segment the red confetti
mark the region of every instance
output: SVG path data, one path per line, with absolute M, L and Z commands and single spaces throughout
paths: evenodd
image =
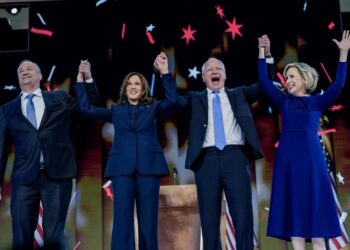
M 190 26 L 189 24 L 187 29 L 182 28 L 182 29 L 184 33 L 184 35 L 180 38 L 182 39 L 186 39 L 186 45 L 188 45 L 190 41 L 190 40 L 194 40 L 195 42 L 194 33 L 198 30 L 192 30 L 191 28 L 191 24 Z
M 79 240 L 74 247 L 73 250 L 77 250 L 81 244 L 81 243 Z
M 112 188 L 106 187 L 104 187 L 105 193 L 106 191 L 106 196 L 112 200 L 113 200 L 113 193 L 111 189 Z
M 277 141 L 274 146 L 276 149 L 277 147 L 278 149 L 279 141 Z
M 216 13 L 217 14 L 219 15 L 221 19 L 225 17 L 224 10 L 219 6 L 221 5 L 217 5 L 216 7 L 215 5 Z
M 344 106 L 340 104 L 338 105 L 334 105 L 328 109 L 331 110 L 332 112 L 337 111 L 338 111 L 344 108 Z
M 335 26 L 335 23 L 334 22 L 330 22 L 330 25 L 329 23 L 328 27 L 331 31 Z
M 146 34 L 146 35 L 148 39 L 151 44 L 154 44 L 155 42 L 153 38 L 151 33 L 147 31 Z
M 334 129 L 329 129 L 318 131 L 318 135 L 326 134 L 334 132 L 336 132 L 336 129 L 332 128 Z
M 328 79 L 331 84 L 333 82 L 325 67 L 321 61 L 320 64 Z
M 53 32 L 48 30 L 35 28 L 32 27 L 30 31 L 33 33 L 41 35 L 45 35 L 51 37 L 53 34 Z
M 225 20 L 228 26 L 230 26 L 224 31 L 228 33 L 231 32 L 232 34 L 232 38 L 234 41 L 236 34 L 242 37 L 243 37 L 243 36 L 240 31 L 240 28 L 244 26 L 242 24 L 238 24 L 236 23 L 236 19 L 234 16 L 232 23 L 228 22 L 230 21 Z
M 283 76 L 280 72 L 277 72 L 276 75 L 279 79 L 281 83 L 282 87 L 287 89 L 287 85 Z
M 121 37 L 124 41 L 125 33 L 126 25 L 124 22 L 122 25 L 122 32 Z

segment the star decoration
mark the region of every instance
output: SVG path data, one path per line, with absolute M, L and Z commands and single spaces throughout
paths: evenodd
M 224 10 L 219 6 L 221 5 L 217 5 L 216 7 L 215 5 L 216 13 L 217 14 L 219 15 L 221 19 L 225 17 Z
M 228 33 L 231 32 L 232 34 L 232 38 L 234 41 L 236 34 L 240 36 L 243 36 L 240 31 L 240 28 L 244 26 L 242 24 L 238 24 L 236 23 L 236 19 L 234 16 L 232 23 L 228 22 L 230 21 L 225 20 L 225 21 L 229 27 L 224 31 Z
M 332 112 L 337 111 L 338 111 L 344 108 L 344 106 L 340 104 L 338 105 L 334 105 L 328 109 L 331 110 Z
M 2 88 L 5 90 L 10 90 L 8 91 L 14 90 L 17 88 L 13 85 L 6 85 Z
M 196 66 L 192 69 L 188 69 L 190 73 L 189 74 L 188 76 L 189 78 L 192 77 L 196 79 L 197 79 L 197 75 L 201 72 L 197 70 L 197 66 Z
M 153 24 L 148 25 L 150 26 L 146 26 L 146 32 L 152 32 L 155 27 Z
M 344 184 L 344 178 L 339 171 L 336 176 L 337 176 L 338 180 L 338 182 Z
M 186 45 L 188 45 L 190 41 L 190 40 L 194 40 L 195 42 L 194 33 L 198 30 L 192 30 L 191 28 L 191 24 L 190 26 L 189 24 L 187 29 L 183 28 L 182 29 L 183 33 L 184 31 L 184 35 L 180 38 L 182 39 L 186 39 Z

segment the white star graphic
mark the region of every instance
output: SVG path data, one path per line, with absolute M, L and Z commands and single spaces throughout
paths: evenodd
M 146 26 L 146 32 L 152 32 L 155 27 L 153 24 L 148 25 L 150 26 Z
M 15 89 L 17 88 L 13 85 L 5 85 L 3 89 L 6 90 L 10 90 L 10 91 Z
M 337 176 L 338 180 L 338 182 L 344 184 L 344 178 L 339 171 L 336 176 Z
M 190 69 L 188 69 L 190 73 L 189 74 L 188 76 L 189 78 L 192 77 L 196 79 L 197 79 L 197 75 L 201 72 L 197 70 L 197 66 L 196 66 L 192 69 L 188 68 Z

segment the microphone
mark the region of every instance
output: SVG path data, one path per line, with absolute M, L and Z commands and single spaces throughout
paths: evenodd
M 177 169 L 175 166 L 173 169 L 173 185 L 177 185 L 177 172 L 178 174 Z

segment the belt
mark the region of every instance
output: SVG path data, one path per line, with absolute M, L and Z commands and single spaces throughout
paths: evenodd
M 202 148 L 202 151 L 205 152 L 219 152 L 225 150 L 229 150 L 242 149 L 245 147 L 242 145 L 233 145 L 229 144 L 225 146 L 223 150 L 220 150 L 215 146 L 206 147 Z
M 45 167 L 45 163 L 44 162 L 40 162 L 39 165 L 39 170 L 43 170 Z

